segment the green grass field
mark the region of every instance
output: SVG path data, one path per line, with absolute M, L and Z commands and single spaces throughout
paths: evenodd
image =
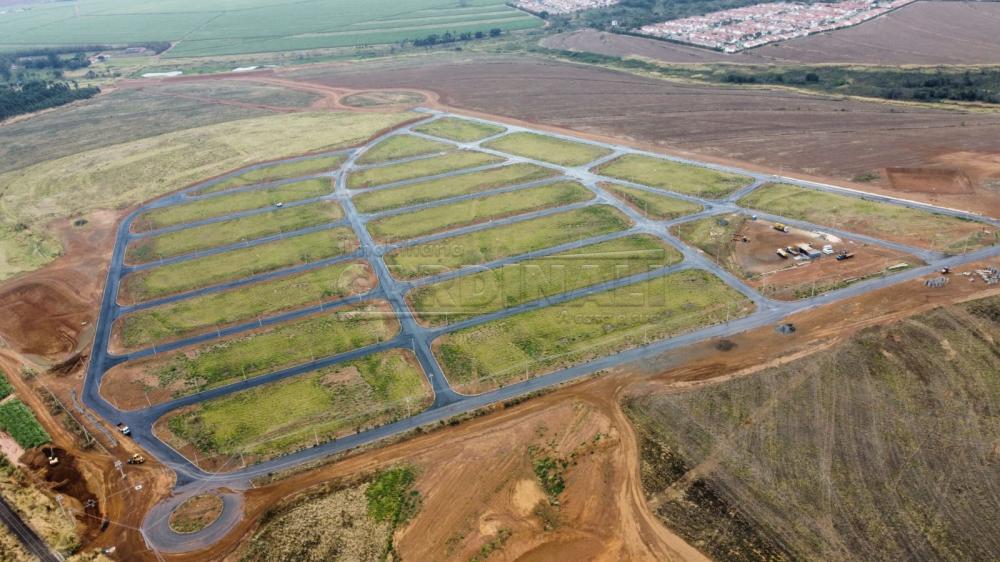
M 652 235 L 632 235 L 564 252 L 508 265 L 498 269 L 486 271 L 418 288 L 410 293 L 410 303 L 423 322 L 432 325 L 438 325 L 511 307 L 527 302 L 588 286 L 649 271 L 679 262 L 682 258 L 681 253 Z
M 577 166 L 586 164 L 612 152 L 607 149 L 586 144 L 569 141 L 535 133 L 523 132 L 509 134 L 482 145 L 492 149 L 533 159 L 566 166 Z
M 751 183 L 752 179 L 748 177 L 721 172 L 647 156 L 627 154 L 595 168 L 594 172 L 607 176 L 634 182 L 648 186 L 706 198 L 721 198 Z
M 168 427 L 172 433 L 207 454 L 230 455 L 254 455 L 255 460 L 269 459 L 367 427 L 392 421 L 417 413 L 431 404 L 432 395 L 415 357 L 408 351 L 394 350 L 371 355 L 360 359 L 204 402 L 178 415 L 168 418 Z
M 668 220 L 702 211 L 702 206 L 697 204 L 665 195 L 657 194 L 626 186 L 607 183 L 601 183 L 600 187 L 628 204 L 650 219 L 657 220 Z
M 963 219 L 895 205 L 864 200 L 860 198 L 808 189 L 786 184 L 767 184 L 739 200 L 738 204 L 745 207 L 906 244 L 951 253 L 959 253 L 1000 243 L 1000 231 L 990 226 Z
M 156 209 L 142 214 L 133 222 L 133 231 L 152 230 L 195 221 L 271 206 L 280 202 L 286 203 L 328 195 L 334 190 L 330 179 L 312 179 L 284 185 L 221 196 Z
M 0 406 L 0 431 L 7 432 L 23 449 L 28 449 L 42 445 L 51 441 L 50 437 L 37 420 L 32 410 L 19 400 L 15 399 L 6 402 Z
M 378 143 L 365 152 L 356 162 L 363 165 L 379 163 L 404 158 L 423 155 L 446 152 L 452 149 L 452 145 L 445 143 L 430 140 L 410 135 L 394 135 Z
M 216 255 L 203 257 L 136 272 L 125 277 L 122 281 L 119 293 L 119 303 L 129 303 L 141 302 L 248 277 L 254 275 L 337 256 L 354 250 L 357 246 L 357 241 L 351 229 L 346 226 L 279 240 Z
M 284 232 L 292 231 L 337 220 L 343 216 L 342 210 L 336 203 L 329 201 L 321 201 L 300 206 L 278 209 L 264 214 L 234 219 L 190 228 L 137 240 L 129 245 L 126 254 L 126 262 L 131 264 L 144 263 L 244 241 L 248 241 Z
M 722 322 L 728 317 L 737 318 L 750 313 L 754 307 L 746 298 L 711 274 L 698 270 L 687 270 L 632 285 L 521 314 L 442 336 L 436 343 L 435 353 L 451 383 L 466 391 L 479 392 L 514 382 L 536 374 L 581 363 L 643 344 Z
M 337 309 L 250 333 L 233 336 L 189 349 L 156 356 L 138 365 L 142 377 L 129 372 L 130 364 L 108 371 L 107 379 L 118 383 L 144 385 L 148 390 L 152 401 L 159 402 L 229 384 L 245 378 L 251 378 L 327 356 L 335 355 L 392 338 L 398 332 L 398 324 L 385 304 L 367 303 Z M 142 397 L 128 407 L 138 407 L 146 404 Z
M 479 152 L 467 151 L 460 151 L 439 156 L 423 159 L 418 161 L 395 164 L 353 172 L 348 178 L 347 184 L 349 188 L 356 189 L 392 183 L 400 181 L 436 175 L 457 170 L 502 162 L 502 158 Z
M 508 166 L 453 176 L 395 188 L 370 191 L 356 195 L 352 200 L 358 210 L 365 213 L 370 213 L 429 202 L 542 179 L 554 176 L 556 171 L 529 164 L 516 164 Z
M 486 196 L 388 217 L 368 223 L 367 227 L 373 238 L 380 242 L 408 239 L 437 232 L 537 210 L 565 205 L 594 198 L 594 194 L 577 182 L 558 182 L 537 187 Z
M 359 262 L 347 262 L 218 293 L 209 294 L 128 314 L 116 321 L 116 328 L 121 330 L 120 340 L 125 348 L 133 349 L 179 338 L 241 321 L 247 321 L 286 310 L 318 304 L 364 291 L 371 273 L 368 267 Z
M 460 142 L 474 142 L 503 132 L 505 129 L 499 126 L 471 121 L 452 117 L 443 117 L 432 122 L 414 127 L 415 131 L 434 136 Z
M 400 279 L 411 279 L 437 274 L 467 266 L 484 263 L 607 233 L 624 230 L 631 226 L 630 220 L 611 206 L 596 205 L 517 223 L 408 247 L 386 254 L 385 261 L 393 276 Z
M 247 185 L 262 183 L 332 172 L 340 167 L 346 159 L 342 154 L 322 157 L 312 158 L 291 162 L 272 165 L 242 173 L 200 190 L 200 194 L 213 193 Z

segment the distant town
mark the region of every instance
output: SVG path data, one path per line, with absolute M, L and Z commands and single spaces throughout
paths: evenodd
M 566 14 L 584 10 L 606 7 L 618 4 L 621 0 L 521 0 L 515 4 L 520 9 L 536 14 L 548 13 L 551 14 Z

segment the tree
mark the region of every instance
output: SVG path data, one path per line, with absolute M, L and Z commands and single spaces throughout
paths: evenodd
M 497 37 L 501 35 L 502 31 L 500 28 L 491 28 L 489 32 L 490 37 Z
M 819 82 L 819 77 L 816 73 L 812 72 L 810 72 L 806 74 L 805 78 L 806 82 L 812 83 L 816 83 Z

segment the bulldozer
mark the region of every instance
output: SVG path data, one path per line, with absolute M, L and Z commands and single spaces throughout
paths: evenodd
M 134 465 L 143 464 L 145 461 L 144 457 L 140 454 L 136 453 L 131 456 L 126 463 Z

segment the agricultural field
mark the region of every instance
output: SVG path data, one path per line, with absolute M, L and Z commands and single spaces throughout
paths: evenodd
M 624 230 L 631 226 L 630 220 L 611 206 L 596 205 L 533 219 L 526 221 L 402 248 L 384 255 L 386 264 L 396 279 L 414 279 L 538 250 L 594 236 Z
M 347 184 L 350 189 L 359 189 L 441 174 L 463 169 L 499 163 L 503 159 L 482 152 L 464 151 L 459 151 L 451 153 L 410 162 L 389 165 L 357 171 L 349 174 Z
M 530 132 L 519 132 L 509 134 L 486 143 L 482 146 L 492 149 L 528 158 L 565 166 L 580 166 L 612 153 L 608 149 Z
M 244 186 L 333 172 L 339 168 L 346 158 L 342 155 L 332 155 L 321 157 L 309 158 L 256 168 L 230 177 L 199 190 L 197 194 L 208 194 Z
M 351 199 L 359 212 L 370 213 L 388 210 L 435 201 L 548 178 L 556 175 L 556 171 L 526 163 L 522 163 L 411 184 L 397 188 L 380 189 L 363 192 Z
M 749 314 L 754 308 L 750 301 L 716 277 L 701 270 L 686 270 L 548 307 L 519 314 L 448 334 L 435 341 L 435 352 L 450 383 L 465 392 L 474 393 L 496 388 L 556 369 L 582 363 L 590 359 L 619 352 L 626 349 Z
M 394 135 L 372 146 L 356 162 L 361 165 L 374 164 L 399 159 L 445 152 L 450 151 L 453 146 L 448 144 L 410 135 Z
M 394 350 L 371 355 L 359 359 L 207 401 L 168 416 L 164 421 L 171 435 L 168 439 L 180 441 L 195 447 L 204 455 L 231 457 L 242 454 L 253 461 L 265 460 L 339 437 L 373 425 L 378 425 L 417 413 L 431 404 L 432 394 L 415 356 L 407 350 Z
M 125 277 L 121 282 L 118 301 L 122 304 L 131 304 L 186 292 L 302 264 L 309 263 L 348 253 L 356 249 L 358 244 L 353 232 L 347 226 L 330 229 L 282 239 L 215 255 L 202 257 L 135 272 Z
M 674 227 L 672 232 L 686 243 L 697 248 L 729 271 L 745 280 L 763 295 L 780 300 L 793 300 L 810 297 L 868 279 L 891 274 L 896 271 L 925 264 L 919 258 L 892 249 L 840 237 L 828 233 L 791 228 L 786 232 L 776 230 L 771 223 L 751 220 L 749 216 L 741 213 L 732 213 L 683 223 Z M 779 256 L 777 250 L 796 246 L 803 242 L 818 251 L 829 245 L 832 252 L 810 260 L 788 250 L 788 257 Z M 842 253 L 851 254 L 849 259 L 838 260 L 836 256 Z
M 383 303 L 367 303 L 339 308 L 301 319 L 177 351 L 117 366 L 106 374 L 101 392 L 121 407 L 129 409 L 147 406 L 147 401 L 157 403 L 266 374 L 280 369 L 305 363 L 318 358 L 342 353 L 390 339 L 398 332 L 398 323 L 388 312 L 388 307 Z
M 344 216 L 337 203 L 330 201 L 320 201 L 303 205 L 279 209 L 256 215 L 227 220 L 138 239 L 129 245 L 126 255 L 126 261 L 131 264 L 145 263 L 226 245 L 250 241 L 260 238 L 332 222 Z
M 345 262 L 276 279 L 253 284 L 218 293 L 212 293 L 127 314 L 115 323 L 116 338 L 124 349 L 133 349 L 180 338 L 242 321 L 251 320 L 279 312 L 309 305 L 315 305 L 366 291 L 374 282 L 370 268 L 360 262 Z
M 13 399 L 0 404 L 0 430 L 8 434 L 24 449 L 30 449 L 47 443 L 51 440 L 48 434 L 39 423 L 31 409 L 18 399 Z
M 506 129 L 496 125 L 478 122 L 452 117 L 444 117 L 428 123 L 416 126 L 413 130 L 422 133 L 459 142 L 475 142 L 501 133 Z
M 592 170 L 596 173 L 611 177 L 683 194 L 715 199 L 722 198 L 741 188 L 750 184 L 752 180 L 746 177 L 642 155 L 626 154 Z
M 655 220 L 668 220 L 695 213 L 703 210 L 701 205 L 680 199 L 627 186 L 605 182 L 601 182 L 600 187 L 631 206 L 647 218 Z
M 577 182 L 557 182 L 536 187 L 480 197 L 387 217 L 368 223 L 367 228 L 375 240 L 385 242 L 408 239 L 465 226 L 489 221 L 523 213 L 585 201 L 595 197 L 594 193 Z
M 333 190 L 332 182 L 328 179 L 311 179 L 278 186 L 241 192 L 229 195 L 222 195 L 157 209 L 139 215 L 133 223 L 133 231 L 147 231 L 227 215 L 233 213 L 257 209 L 272 206 L 278 203 L 287 203 L 329 195 Z
M 409 294 L 409 303 L 423 323 L 435 326 L 516 306 L 528 302 L 600 283 L 644 273 L 679 262 L 683 256 L 676 250 L 652 235 L 631 235 L 543 257 L 506 265 L 499 268 L 420 287 Z
M 7 377 L 6 373 L 0 370 L 0 400 L 1 400 L 14 393 L 14 388 L 10 383 Z
M 895 242 L 948 253 L 962 253 L 1000 242 L 1000 231 L 988 225 L 946 215 L 884 203 L 864 200 L 860 198 L 808 189 L 785 184 L 768 184 L 737 201 L 740 206 L 876 237 Z

